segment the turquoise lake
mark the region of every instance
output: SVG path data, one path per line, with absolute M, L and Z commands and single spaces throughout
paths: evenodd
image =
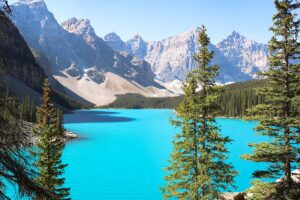
M 158 200 L 163 199 L 159 188 L 165 184 L 163 179 L 164 173 L 163 168 L 167 165 L 170 153 L 172 149 L 172 139 L 178 130 L 171 126 L 169 122 L 169 118 L 174 115 L 174 110 L 162 109 L 143 109 L 139 110 L 113 109 L 97 109 L 93 110 L 84 110 L 76 111 L 72 114 L 65 115 L 65 128 L 79 135 L 79 139 L 68 142 L 64 151 L 63 158 L 63 162 L 68 164 L 64 176 L 66 179 L 66 186 L 71 188 L 71 197 L 75 200 Z M 222 130 L 223 134 L 229 136 L 234 140 L 228 147 L 230 151 L 230 156 L 229 160 L 240 174 L 236 179 L 237 191 L 242 191 L 250 186 L 251 178 L 251 173 L 256 169 L 262 168 L 263 165 L 243 160 L 239 157 L 244 153 L 251 152 L 251 149 L 246 145 L 250 142 L 256 142 L 264 140 L 252 130 L 256 122 L 248 122 L 238 119 L 222 119 L 217 120 Z
M 65 128 L 80 135 L 80 139 L 68 143 L 64 152 L 63 161 L 69 164 L 66 170 L 66 185 L 71 188 L 72 198 L 76 200 L 91 199 L 116 200 L 157 200 L 162 199 L 161 193 L 159 188 L 164 185 L 163 177 L 164 173 L 163 169 L 167 164 L 172 147 L 171 141 L 177 130 L 169 124 L 169 118 L 173 115 L 174 111 L 165 109 L 161 110 L 151 109 L 134 110 L 116 109 L 110 109 L 106 110 L 77 111 L 73 114 L 65 115 Z M 237 191 L 242 191 L 250 186 L 252 172 L 262 166 L 251 162 L 242 160 L 240 156 L 244 153 L 251 151 L 247 144 L 251 142 L 261 141 L 263 139 L 255 134 L 252 130 L 256 122 L 248 122 L 237 119 L 218 119 L 218 123 L 222 129 L 222 133 L 231 137 L 234 141 L 228 147 L 230 150 L 230 161 L 240 173 L 236 179 Z

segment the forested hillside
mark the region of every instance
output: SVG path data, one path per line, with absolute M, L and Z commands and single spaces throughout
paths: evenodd
M 116 100 L 112 103 L 104 107 L 107 108 L 131 108 L 135 109 L 150 108 L 174 108 L 179 104 L 182 99 L 182 97 L 181 96 L 173 97 L 151 98 L 142 96 L 143 95 L 135 94 L 127 94 L 123 95 L 118 95 Z
M 224 92 L 223 92 L 219 101 L 223 108 L 221 116 L 236 117 L 245 115 L 248 108 L 259 103 L 263 102 L 263 97 L 256 94 L 256 89 L 265 85 L 266 80 L 253 80 L 244 82 L 231 84 L 224 87 Z M 182 96 L 175 97 L 159 98 L 150 98 L 144 97 L 140 95 L 134 94 L 127 94 L 125 95 L 119 95 L 115 101 L 107 106 L 105 107 L 114 108 L 137 108 L 135 109 L 144 108 L 175 108 L 179 104 L 182 99 Z
M 250 80 L 252 81 L 248 81 L 240 83 L 236 83 L 225 86 L 224 91 L 219 101 L 223 108 L 221 115 L 224 116 L 232 117 L 243 116 L 246 114 L 246 110 L 251 107 L 258 104 L 263 103 L 263 97 L 259 95 L 257 95 L 256 89 L 265 86 L 266 82 L 266 80 Z

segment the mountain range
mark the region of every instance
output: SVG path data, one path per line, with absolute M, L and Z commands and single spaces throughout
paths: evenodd
M 144 41 L 141 36 L 137 35 L 125 42 L 115 33 L 109 33 L 103 39 L 96 35 L 89 19 L 77 19 L 73 17 L 60 24 L 56 20 L 54 15 L 48 10 L 44 0 L 20 0 L 12 6 L 13 13 L 11 19 L 22 35 L 29 46 L 38 63 L 44 70 L 48 77 L 51 77 L 61 85 L 67 95 L 82 102 L 87 102 L 98 105 L 105 105 L 115 100 L 116 95 L 128 93 L 137 93 L 147 97 L 157 97 L 174 96 L 180 94 L 180 86 L 189 71 L 195 67 L 192 55 L 200 49 L 196 39 L 201 28 L 194 28 L 190 31 L 167 38 L 160 41 Z M 210 43 L 209 48 L 215 52 L 215 56 L 211 63 L 221 66 L 220 74 L 217 79 L 218 83 L 238 82 L 256 78 L 255 72 L 267 69 L 267 45 L 258 43 L 245 37 L 234 31 L 231 35 L 216 45 Z
M 125 43 L 114 31 L 104 36 L 104 41 L 116 51 L 125 51 L 134 56 L 136 56 L 149 62 L 158 80 L 166 82 L 177 80 L 183 81 L 190 70 L 197 66 L 193 59 L 194 54 L 199 51 L 200 47 L 197 40 L 198 35 L 201 30 L 198 26 L 190 31 L 167 38 L 160 41 L 150 42 L 143 40 L 141 36 L 137 35 L 134 36 Z M 253 40 L 248 39 L 235 31 L 233 33 L 216 45 L 212 44 L 209 45 L 209 49 L 216 53 L 211 63 L 221 66 L 221 72 L 217 79 L 220 83 L 245 81 L 256 77 L 256 71 L 267 70 L 267 54 L 268 52 L 267 45 L 258 43 Z
M 112 102 L 115 98 L 115 94 L 134 93 L 139 93 L 145 96 L 169 96 L 175 95 L 154 81 L 154 75 L 149 64 L 142 60 L 129 54 L 116 52 L 106 45 L 104 41 L 96 35 L 93 28 L 90 24 L 89 20 L 80 20 L 72 18 L 64 22 L 60 25 L 47 7 L 43 0 L 21 0 L 12 5 L 13 15 L 12 20 L 18 28 L 26 41 L 31 48 L 39 51 L 46 55 L 52 68 L 51 73 L 47 76 L 52 76 L 64 86 L 79 96 L 92 103 L 98 105 L 103 105 Z
M 40 66 L 35 56 L 42 60 L 46 57 L 41 53 L 37 51 L 32 51 L 27 44 L 18 30 L 7 16 L 0 10 L 0 16 L 1 20 L 0 27 L 0 36 L 2 40 L 0 44 L 0 95 L 7 94 L 18 97 L 22 101 L 25 97 L 29 97 L 36 105 L 40 105 L 40 100 L 44 78 L 45 79 L 48 75 L 44 72 L 50 70 L 47 65 Z M 54 100 L 58 107 L 66 111 L 82 105 L 64 95 L 68 89 L 64 87 L 56 80 L 50 76 L 48 78 L 53 88 Z M 67 92 L 76 96 L 76 94 L 71 91 Z M 89 104 L 84 99 L 80 99 L 86 104 Z

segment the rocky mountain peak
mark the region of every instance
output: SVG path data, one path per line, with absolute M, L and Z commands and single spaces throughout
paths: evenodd
M 74 17 L 67 20 L 61 24 L 64 29 L 71 33 L 74 33 L 80 35 L 91 35 L 95 36 L 96 35 L 94 30 L 92 26 L 91 25 L 90 20 L 86 19 L 78 19 Z
M 263 71 L 267 69 L 268 64 L 267 59 L 268 49 L 266 44 L 262 44 L 250 39 L 249 39 L 235 31 L 230 35 L 215 46 L 222 52 L 229 62 L 241 69 L 243 73 L 245 73 L 253 77 L 256 77 L 256 71 Z
M 190 42 L 195 43 L 197 40 L 198 35 L 201 30 L 201 28 L 199 27 L 195 27 L 190 30 L 189 31 L 174 35 L 163 40 L 163 42 L 174 41 L 178 42 L 179 43 L 186 42 Z
M 33 7 L 31 6 L 45 7 L 45 8 L 47 7 L 46 4 L 44 0 L 20 0 L 13 4 L 14 5 L 25 5 L 29 6 Z
M 57 38 L 63 37 L 63 34 L 59 34 L 56 32 L 62 32 L 63 30 L 61 26 L 57 22 L 54 16 L 48 9 L 46 5 L 44 0 L 21 0 L 11 5 L 13 13 L 11 19 L 17 26 L 23 36 L 30 47 L 36 49 L 43 48 L 47 48 L 47 46 L 42 44 L 46 37 L 52 33 L 56 33 Z M 36 39 L 35 35 L 41 35 L 39 40 Z
M 131 55 L 133 55 L 143 59 L 146 55 L 147 48 L 147 44 L 142 38 L 140 35 L 136 34 L 130 39 L 126 42 L 127 49 Z
M 131 39 L 128 40 L 131 41 L 135 41 L 144 42 L 144 41 L 140 35 L 138 34 L 134 35 Z
M 114 32 L 110 32 L 112 33 L 109 33 L 104 36 L 104 40 L 107 41 L 122 41 L 120 37 Z
M 238 33 L 238 32 L 234 30 L 228 37 L 235 38 L 242 38 L 240 37 L 245 38 L 243 36 Z
M 121 51 L 125 51 L 127 50 L 126 47 L 126 43 L 123 41 L 122 40 L 115 32 L 111 32 L 104 36 L 104 39 L 105 43 L 109 45 L 113 50 L 121 52 Z
M 233 44 L 237 46 L 247 46 L 249 47 L 253 45 L 260 44 L 255 41 L 251 39 L 249 39 L 239 33 L 235 31 L 233 31 L 227 38 L 223 40 L 219 43 L 216 45 L 218 46 L 222 45 L 222 43 L 224 44 L 225 43 L 229 45 L 231 45 Z
M 193 58 L 193 54 L 199 51 L 200 46 L 197 40 L 199 32 L 201 31 L 201 27 L 193 27 L 189 31 L 171 36 L 160 41 L 150 42 L 144 41 L 140 35 L 136 35 L 126 42 L 126 47 L 123 41 L 118 43 L 123 45 L 121 49 L 116 43 L 106 41 L 107 44 L 117 51 L 127 51 L 130 55 L 138 57 L 145 60 L 151 64 L 152 69 L 156 75 L 156 79 L 167 82 L 172 81 L 177 79 L 181 81 L 184 80 L 186 75 L 195 65 Z M 248 40 L 235 31 L 228 37 L 224 43 L 223 48 L 219 49 L 213 44 L 209 44 L 209 49 L 215 51 L 215 57 L 211 63 L 222 66 L 222 70 L 218 79 L 219 82 L 241 81 L 250 79 L 250 76 L 246 73 L 242 72 L 240 68 L 243 68 L 247 63 L 243 62 L 235 63 L 237 62 L 232 63 L 229 55 L 224 51 L 220 52 L 232 46 L 247 43 L 251 44 L 251 40 Z M 257 59 L 264 58 L 263 54 L 257 56 Z M 252 69 L 249 68 L 251 72 L 257 70 L 254 66 Z M 235 49 L 239 51 L 239 47 Z M 250 53 L 253 50 L 249 49 Z M 238 56 L 236 60 L 239 60 Z

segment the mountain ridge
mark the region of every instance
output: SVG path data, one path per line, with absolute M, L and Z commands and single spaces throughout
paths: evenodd
M 37 106 L 40 102 L 40 99 L 44 80 L 49 72 L 46 65 L 43 69 L 39 62 L 35 57 L 36 51 L 30 49 L 26 42 L 16 27 L 4 13 L 0 11 L 0 17 L 5 22 L 0 24 L 0 34 L 3 40 L 0 44 L 0 88 L 6 90 L 6 92 L 13 96 L 17 96 L 22 101 L 26 97 L 30 97 Z M 79 103 L 71 100 L 62 95 L 66 89 L 51 77 L 47 77 L 53 86 L 53 96 L 54 100 L 60 108 L 66 111 L 82 105 Z M 42 55 L 38 55 L 43 59 L 44 59 Z M 47 63 L 47 60 L 43 61 Z
M 265 71 L 268 66 L 267 55 L 268 57 L 268 48 L 266 44 L 256 42 L 255 40 L 249 39 L 235 31 L 233 31 L 231 35 L 230 35 L 225 39 L 215 45 L 227 58 L 232 64 L 240 68 L 241 68 L 242 72 L 246 73 L 250 75 L 254 78 L 256 77 L 256 71 Z
M 57 21 L 52 13 L 48 9 L 44 1 L 33 1 L 27 0 L 16 3 L 12 5 L 13 15 L 12 19 L 22 34 L 24 38 L 31 48 L 36 49 L 44 54 L 52 65 L 52 76 L 70 90 L 78 85 L 80 80 L 94 82 L 97 87 L 104 83 L 108 73 L 112 73 L 121 78 L 126 80 L 126 84 L 130 85 L 136 83 L 137 85 L 135 91 L 140 91 L 138 88 L 142 86 L 149 96 L 164 95 L 175 95 L 163 87 L 154 80 L 154 75 L 149 64 L 145 61 L 125 53 L 114 52 L 102 39 L 96 35 L 92 26 L 89 20 L 72 18 L 64 22 L 60 25 Z M 103 101 L 100 99 L 105 99 L 105 96 L 99 96 L 91 102 L 99 106 Z M 86 99 L 79 90 L 75 90 L 76 94 Z M 147 87 L 154 87 L 156 90 L 148 90 Z M 64 77 L 69 77 L 71 81 L 65 81 Z M 85 90 L 83 87 L 81 90 Z
M 189 31 L 171 36 L 168 37 L 159 41 L 143 41 L 147 47 L 134 45 L 135 52 L 132 51 L 132 38 L 125 42 L 115 33 L 110 33 L 104 36 L 104 41 L 116 51 L 127 51 L 131 54 L 142 58 L 150 63 L 154 72 L 159 80 L 164 81 L 172 81 L 176 79 L 183 81 L 188 71 L 195 67 L 195 63 L 193 62 L 192 55 L 198 51 L 200 47 L 197 42 L 197 36 L 201 28 L 199 27 L 194 27 Z M 215 52 L 215 57 L 212 62 L 212 64 L 217 64 L 224 68 L 219 77 L 218 76 L 218 81 L 225 83 L 228 82 L 235 82 L 248 80 L 253 78 L 257 78 L 255 74 L 258 70 L 267 70 L 267 45 L 258 43 L 253 40 L 248 39 L 234 30 L 228 37 L 217 44 L 210 44 L 209 48 Z M 239 37 L 243 40 L 237 40 L 237 50 L 235 47 L 234 41 L 229 41 L 227 40 L 233 37 Z M 246 54 L 250 52 L 250 57 Z M 250 59 L 252 55 L 255 59 Z M 232 74 L 236 74 L 238 76 L 233 76 Z

